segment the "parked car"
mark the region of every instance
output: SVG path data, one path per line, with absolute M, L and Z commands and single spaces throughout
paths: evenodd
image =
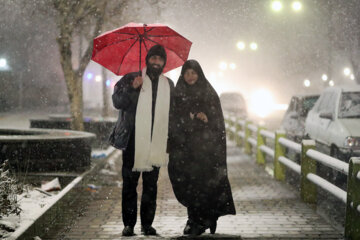
M 227 114 L 234 114 L 242 118 L 246 118 L 247 116 L 247 112 L 246 103 L 243 97 L 240 93 L 232 92 L 225 92 L 220 95 L 220 100 L 223 112 Z
M 320 96 L 313 108 L 309 113 L 306 119 L 305 126 L 305 132 L 310 138 L 314 139 L 322 151 L 348 163 L 351 156 L 360 156 L 360 86 L 343 87 L 339 86 L 327 88 Z
M 291 98 L 289 106 L 285 114 L 281 123 L 281 128 L 286 132 L 287 138 L 296 142 L 301 142 L 305 135 L 305 120 L 308 113 L 312 108 L 318 99 L 320 95 L 296 95 Z

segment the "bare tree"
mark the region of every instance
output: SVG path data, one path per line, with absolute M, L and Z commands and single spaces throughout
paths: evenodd
M 27 9 L 18 14 L 32 16 L 24 22 L 32 26 L 34 18 L 41 22 L 41 27 L 34 23 L 37 27 L 42 28 L 44 24 L 49 34 L 46 36 L 52 38 L 55 34 L 60 58 L 60 63 L 63 74 L 65 80 L 72 118 L 72 129 L 77 130 L 83 130 L 83 87 L 82 85 L 84 72 L 90 60 L 93 46 L 93 39 L 104 31 L 118 27 L 130 21 L 136 21 L 145 22 L 154 21 L 160 14 L 159 0 L 83 0 L 79 1 L 71 0 L 7 0 L 5 8 L 1 8 L 0 12 L 7 11 L 11 17 L 11 6 L 15 6 L 19 9 Z M 56 25 L 56 30 L 51 26 Z M 103 91 L 104 96 L 108 91 Z M 108 105 L 105 100 L 104 105 Z
M 59 30 L 59 35 L 57 38 L 61 61 L 61 65 L 63 70 L 68 92 L 68 96 L 70 101 L 70 106 L 71 114 L 73 119 L 72 124 L 72 129 L 79 130 L 83 130 L 83 105 L 82 80 L 84 72 L 90 60 L 92 51 L 92 44 L 88 44 L 83 54 L 78 56 L 81 58 L 78 61 L 77 68 L 75 68 L 71 58 L 73 58 L 71 45 L 74 40 L 75 30 L 78 28 L 90 23 L 94 22 L 93 27 L 88 27 L 83 30 L 88 32 L 82 32 L 93 39 L 101 32 L 104 22 L 107 4 L 107 1 L 102 1 L 86 0 L 82 1 L 62 0 L 53 0 L 52 5 L 56 11 L 56 23 Z
M 71 0 L 52 0 L 51 5 L 56 12 L 55 18 L 59 33 L 57 40 L 61 61 L 61 65 L 63 70 L 68 92 L 68 96 L 70 101 L 70 108 L 73 119 L 72 124 L 72 129 L 79 130 L 83 130 L 83 107 L 82 84 L 82 79 L 86 68 L 91 58 L 92 48 L 92 41 L 97 36 L 105 29 L 113 28 L 115 26 L 119 26 L 119 23 L 130 17 L 126 14 L 132 14 L 132 19 L 139 20 L 133 16 L 138 16 L 141 11 L 144 4 L 149 4 L 146 6 L 156 6 L 158 0 L 150 0 L 145 2 L 141 1 L 134 1 L 124 0 L 120 1 L 90 0 L 75 1 Z M 81 45 L 78 56 L 79 59 L 74 60 L 72 49 L 76 38 L 80 40 Z M 140 4 L 138 8 L 132 9 L 128 11 L 130 3 L 133 4 L 135 3 Z M 107 109 L 107 101 L 104 101 L 104 109 Z M 107 92 L 105 89 L 102 94 L 107 96 Z M 105 116 L 108 110 L 104 110 Z M 104 77 L 103 81 L 107 81 Z M 103 99 L 107 99 L 104 95 Z

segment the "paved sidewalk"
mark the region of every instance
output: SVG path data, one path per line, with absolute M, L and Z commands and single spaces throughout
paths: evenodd
M 217 232 L 214 236 L 208 232 L 199 237 L 205 239 L 209 238 L 222 239 L 342 239 L 342 234 L 317 215 L 312 207 L 302 202 L 299 197 L 299 193 L 292 190 L 288 185 L 276 181 L 251 159 L 230 143 L 228 147 L 228 171 L 237 212 L 236 216 L 226 216 L 219 218 Z M 123 226 L 121 216 L 121 175 L 99 174 L 94 183 L 101 186 L 100 190 L 94 193 L 84 212 L 67 231 L 58 234 L 44 239 L 183 239 L 182 233 L 186 220 L 186 209 L 178 203 L 174 196 L 167 174 L 167 169 L 162 167 L 158 184 L 158 205 L 154 225 L 160 235 L 156 237 L 146 237 L 140 234 L 140 219 L 135 228 L 136 236 L 131 238 L 120 236 Z M 121 156 L 119 152 L 112 157 L 117 159 L 114 170 L 120 173 L 121 165 Z M 141 190 L 141 181 L 138 189 Z

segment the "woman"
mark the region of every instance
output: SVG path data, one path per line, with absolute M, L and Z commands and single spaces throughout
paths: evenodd
M 215 91 L 205 77 L 200 65 L 196 60 L 189 60 L 183 65 L 180 77 L 175 88 L 175 100 L 171 115 L 168 147 L 169 147 L 170 158 L 168 167 L 169 175 L 175 195 L 179 202 L 188 208 L 188 220 L 184 230 L 184 234 L 199 235 L 203 233 L 209 227 L 212 234 L 216 232 L 216 224 L 218 217 L 229 214 L 235 214 L 235 210 L 229 182 L 227 175 L 226 156 L 226 139 L 224 121 L 219 99 Z

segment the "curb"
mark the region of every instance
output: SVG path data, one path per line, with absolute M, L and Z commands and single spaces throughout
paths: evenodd
M 83 184 L 85 184 L 88 179 L 91 178 L 92 174 L 98 172 L 106 163 L 109 157 L 114 154 L 116 149 L 112 149 L 108 148 L 106 151 L 106 157 L 99 159 L 95 159 L 95 163 L 93 167 L 77 177 L 70 183 L 60 192 L 58 194 L 54 200 L 43 208 L 34 219 L 28 222 L 21 226 L 6 239 L 10 240 L 19 239 L 19 240 L 26 239 L 32 239 L 37 236 L 41 236 L 51 224 L 53 222 L 57 219 L 62 216 L 62 209 L 71 207 L 72 204 L 78 200 L 79 196 L 79 191 L 76 190 L 84 187 Z

